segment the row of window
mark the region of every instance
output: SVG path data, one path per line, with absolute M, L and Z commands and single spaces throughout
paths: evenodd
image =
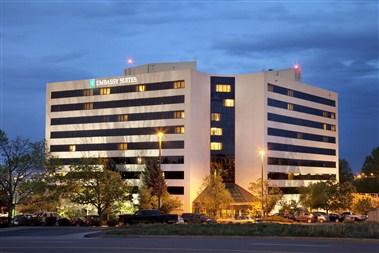
M 165 112 L 159 112 L 137 113 L 126 114 L 104 115 L 93 116 L 75 117 L 53 118 L 51 120 L 51 125 L 79 124 L 90 123 L 114 122 L 133 121 L 146 120 L 169 119 L 180 119 L 184 118 L 184 111 L 167 111 Z
M 167 179 L 184 179 L 184 171 L 164 171 L 164 178 Z M 121 172 L 120 172 L 123 179 L 140 179 L 142 171 L 123 171 Z
M 335 107 L 336 105 L 335 101 L 330 99 L 325 98 L 310 94 L 290 89 L 279 86 L 272 84 L 268 83 L 268 91 L 269 91 L 281 94 L 306 100 L 314 102 L 331 106 Z
M 134 99 L 122 100 L 104 101 L 84 103 L 65 104 L 59 105 L 51 105 L 51 112 L 65 111 L 84 110 L 98 109 L 113 108 L 128 107 L 143 106 L 156 105 L 171 104 L 184 103 L 184 94 L 179 96 L 172 96 L 162 97 L 146 98 Z
M 336 175 L 334 174 L 309 174 L 291 173 L 269 172 L 268 175 L 268 179 L 277 180 L 336 180 Z
M 136 164 L 136 165 L 140 164 L 144 164 L 146 160 L 156 160 L 159 158 L 157 157 L 143 157 L 139 156 L 137 157 L 118 157 L 96 158 L 59 158 L 56 162 L 60 165 L 68 165 L 79 164 L 83 163 L 83 159 L 88 164 L 98 164 L 100 160 L 103 164 L 111 163 L 112 164 L 121 164 L 119 165 L 126 164 Z M 184 164 L 184 156 L 162 156 L 161 159 L 161 163 L 164 164 Z
M 145 135 L 156 135 L 157 129 L 161 129 L 164 133 L 169 134 L 184 134 L 184 126 L 168 126 L 166 127 L 157 127 L 135 128 L 126 128 L 104 129 L 91 130 L 61 131 L 54 131 L 50 133 L 50 138 L 54 139 L 55 138 L 68 138 L 91 137 L 115 136 Z
M 223 148 L 223 146 L 221 142 L 211 142 L 210 149 L 213 150 L 222 150 Z
M 335 113 L 326 111 L 301 105 L 295 104 L 290 103 L 282 101 L 269 98 L 268 99 L 268 105 L 271 106 L 285 109 L 309 114 L 335 119 L 336 117 Z
M 334 149 L 319 148 L 295 145 L 276 143 L 272 143 L 270 142 L 266 145 L 268 145 L 268 150 L 279 151 L 291 152 L 302 153 L 321 154 L 322 155 L 330 155 L 335 156 L 336 154 L 336 150 Z
M 299 139 L 315 141 L 331 143 L 335 143 L 336 141 L 335 137 L 326 136 L 313 134 L 293 131 L 280 129 L 274 128 L 268 128 L 268 135 L 275 136 L 276 136 Z
M 210 131 L 211 135 L 214 136 L 222 136 L 223 133 L 222 128 L 212 127 Z
M 289 166 L 294 166 L 313 167 L 321 167 L 332 168 L 336 168 L 336 162 L 330 161 L 310 160 L 296 159 L 278 158 L 272 157 L 268 157 L 267 161 L 268 165 L 272 165 Z
M 151 83 L 147 84 L 127 85 L 122 86 L 106 87 L 89 89 L 71 90 L 59 91 L 55 91 L 51 93 L 51 98 L 54 99 L 58 98 L 77 97 L 85 96 L 102 95 L 117 94 L 121 93 L 136 92 L 151 91 L 155 90 L 176 89 L 181 89 L 186 87 L 184 81 L 176 81 L 174 82 L 169 82 Z
M 158 142 L 136 142 L 132 143 L 105 143 L 89 144 L 55 145 L 50 145 L 50 152 L 65 152 L 86 151 L 100 151 L 123 150 L 133 150 L 156 149 L 160 148 Z M 162 149 L 184 149 L 184 141 L 166 141 L 162 143 Z
M 279 122 L 284 123 L 296 125 L 308 127 L 321 129 L 333 131 L 336 131 L 336 126 L 332 124 L 324 123 L 303 119 L 292 117 L 281 115 L 276 114 L 272 113 L 268 113 L 268 120 L 271 121 Z

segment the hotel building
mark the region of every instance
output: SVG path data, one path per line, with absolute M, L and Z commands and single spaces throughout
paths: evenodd
M 338 178 L 338 146 L 337 93 L 300 83 L 300 71 L 298 67 L 285 70 L 270 70 L 258 73 L 231 75 L 213 75 L 197 71 L 195 62 L 169 63 L 149 64 L 125 69 L 123 76 L 100 78 L 84 80 L 48 83 L 46 95 L 46 138 L 51 154 L 62 159 L 63 165 L 69 165 L 87 157 L 99 157 L 113 161 L 124 178 L 134 185 L 138 185 L 140 173 L 144 169 L 143 160 L 150 158 L 157 159 L 159 154 L 158 131 L 164 131 L 162 146 L 162 165 L 169 193 L 181 199 L 183 212 L 193 211 L 192 204 L 198 195 L 204 178 L 210 173 L 211 164 L 223 162 L 228 171 L 223 176 L 228 188 L 236 195 L 248 188 L 250 183 L 260 178 L 262 163 L 265 176 L 273 187 L 278 187 L 289 196 L 296 196 L 299 188 L 317 181 Z M 266 150 L 263 162 L 258 154 L 259 150 Z

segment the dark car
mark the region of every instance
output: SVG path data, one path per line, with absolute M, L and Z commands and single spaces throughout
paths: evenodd
M 328 216 L 329 223 L 330 222 L 341 222 L 342 220 L 341 216 L 337 214 L 333 213 L 330 213 Z
M 184 223 L 193 224 L 211 223 L 216 223 L 216 221 L 215 220 L 208 217 L 206 215 L 193 213 L 184 213 L 180 216 L 183 218 Z

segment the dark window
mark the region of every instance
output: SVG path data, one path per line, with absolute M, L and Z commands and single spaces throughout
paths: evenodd
M 291 117 L 276 114 L 272 113 L 268 113 L 268 119 L 269 121 L 273 121 L 290 124 L 304 126 L 314 128 L 329 130 L 334 131 L 336 130 L 335 125 L 308 120 Z
M 305 160 L 297 159 L 278 158 L 272 157 L 268 157 L 268 165 L 274 165 L 293 166 L 313 167 L 319 167 L 336 168 L 336 162 L 328 161 Z
M 298 132 L 286 130 L 274 128 L 268 128 L 268 135 L 275 136 L 285 137 L 292 138 L 308 140 L 315 141 L 333 143 L 335 143 L 335 137 L 324 136 L 320 135 Z
M 76 147 L 76 151 L 89 151 L 110 150 L 119 150 L 119 144 L 121 143 L 101 143 L 99 144 L 77 144 Z M 159 147 L 158 143 L 156 142 L 137 142 L 133 143 L 127 143 L 128 150 L 154 149 L 158 149 Z M 162 147 L 164 149 L 183 149 L 184 147 L 184 141 L 164 141 Z M 69 151 L 69 146 L 71 145 L 51 145 L 50 147 L 50 151 L 53 152 L 65 152 Z
M 335 107 L 336 104 L 334 100 L 329 99 L 317 96 L 302 92 L 294 90 L 289 89 L 272 84 L 268 84 L 268 89 L 269 91 L 285 95 L 291 96 L 302 99 L 310 101 L 327 105 Z
M 279 190 L 284 194 L 300 194 L 302 192 L 302 188 L 300 187 L 280 187 Z M 269 188 L 269 193 L 271 190 L 271 188 Z
M 269 98 L 268 99 L 268 105 L 271 106 L 286 109 L 300 112 L 310 114 L 319 116 L 324 117 L 331 118 L 335 119 L 335 113 L 330 112 L 321 110 L 314 108 L 309 107 L 301 105 L 295 104 L 290 103 L 282 101 Z
M 319 148 L 302 146 L 285 144 L 277 143 L 268 143 L 268 150 L 272 150 L 289 152 L 306 153 L 320 154 L 327 155 L 331 155 L 335 156 L 337 154 L 336 153 L 335 149 L 331 149 Z
M 92 89 L 69 90 L 63 91 L 55 91 L 51 93 L 51 99 L 60 98 L 75 97 L 95 95 L 102 95 L 101 90 L 102 88 L 94 88 Z M 174 82 L 162 82 L 158 83 L 153 83 L 143 84 L 144 86 L 144 91 L 146 91 L 172 89 L 174 88 Z M 125 93 L 131 92 L 135 92 L 137 91 L 137 87 L 141 85 L 142 84 L 139 84 L 135 85 L 125 85 L 121 86 L 107 87 L 107 89 L 110 89 L 110 94 Z M 182 80 L 178 82 L 182 82 L 184 88 L 184 80 L 183 82 Z
M 69 165 L 78 164 L 84 161 L 83 160 L 83 159 L 88 161 L 85 162 L 91 161 L 90 164 L 97 164 L 99 160 L 104 162 L 106 163 L 110 162 L 116 164 L 143 164 L 145 163 L 145 159 L 158 159 L 158 157 L 109 157 L 105 158 L 100 158 L 96 159 L 88 158 L 58 158 L 57 161 L 58 165 Z M 162 156 L 162 164 L 184 164 L 184 156 Z
M 167 134 L 176 134 L 176 127 L 184 127 L 182 126 L 170 126 L 168 127 L 160 127 L 138 128 L 126 128 L 108 129 L 94 130 L 72 131 L 61 131 L 51 132 L 50 136 L 53 140 L 53 138 L 72 138 L 85 137 L 108 136 L 118 136 L 141 135 L 152 135 L 156 134 L 158 128 L 163 131 Z
M 77 124 L 90 123 L 112 122 L 127 121 L 149 120 L 162 119 L 167 119 L 178 118 L 178 115 L 184 115 L 184 111 L 167 111 L 165 112 L 159 112 L 139 113 L 125 114 L 105 115 L 95 116 L 75 117 L 53 118 L 51 120 L 51 125 Z
M 115 108 L 125 107 L 142 106 L 168 104 L 184 103 L 184 95 L 178 96 L 157 97 L 153 98 L 142 98 L 138 99 L 120 100 L 109 101 L 93 102 L 92 105 L 92 109 Z M 51 105 L 51 112 L 63 111 L 84 110 L 86 103 L 77 103 L 73 104 Z
M 164 174 L 165 179 L 184 179 L 184 171 L 165 171 Z
M 272 180 L 334 180 L 336 179 L 336 175 L 334 174 L 308 174 L 290 173 L 270 172 L 268 174 L 268 178 Z
M 174 195 L 184 195 L 184 187 L 170 186 L 168 186 L 167 189 L 168 193 Z

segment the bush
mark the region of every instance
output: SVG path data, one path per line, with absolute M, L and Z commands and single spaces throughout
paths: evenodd
M 61 226 L 71 226 L 72 224 L 70 220 L 66 218 L 62 218 L 58 220 L 58 225 Z

